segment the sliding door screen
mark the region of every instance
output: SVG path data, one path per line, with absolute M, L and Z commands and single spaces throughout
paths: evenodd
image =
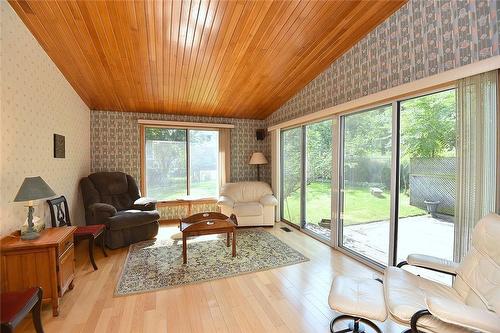
M 406 100 L 400 103 L 400 142 L 399 153 L 400 157 L 399 170 L 400 185 L 398 218 L 397 253 L 397 262 L 404 260 L 411 253 L 428 254 L 453 261 L 454 228 L 454 220 L 456 189 L 456 124 L 456 114 L 455 89 Z
M 282 170 L 281 185 L 281 215 L 283 219 L 298 226 L 301 224 L 301 207 L 302 173 L 302 127 L 299 127 L 281 131 L 281 166 Z
M 145 130 L 145 167 L 147 195 L 158 200 L 172 200 L 187 195 L 187 147 L 186 143 L 187 137 L 187 129 L 153 128 L 147 127 Z
M 345 248 L 382 265 L 388 265 L 389 237 L 389 231 L 391 211 L 391 194 L 390 190 L 391 174 L 392 110 L 391 105 L 386 105 L 375 109 L 348 115 L 342 117 L 342 139 L 341 148 L 342 154 L 341 177 L 340 212 L 341 230 L 340 245 Z

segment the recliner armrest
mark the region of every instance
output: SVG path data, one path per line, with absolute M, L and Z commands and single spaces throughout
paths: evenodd
M 407 257 L 407 264 L 414 266 L 428 269 L 452 275 L 456 275 L 456 271 L 459 265 L 459 264 L 452 261 L 440 258 L 427 255 L 417 254 L 412 254 Z
M 220 206 L 226 206 L 232 208 L 234 207 L 234 200 L 231 198 L 227 196 L 222 196 L 224 195 L 220 196 L 218 202 L 217 200 L 217 205 Z
M 497 332 L 500 325 L 500 316 L 496 313 L 490 311 L 486 309 L 482 309 L 470 306 L 464 303 L 449 299 L 435 296 L 435 297 L 426 297 L 426 304 L 429 311 L 432 315 L 445 322 L 459 326 L 483 332 Z
M 278 201 L 277 200 L 274 196 L 275 195 L 267 194 L 269 195 L 265 195 L 260 199 L 260 203 L 265 206 L 276 206 L 278 205 Z
M 142 197 L 134 201 L 133 208 L 134 209 L 136 209 L 144 211 L 151 211 L 156 209 L 157 200 L 150 198 L 146 197 Z
M 114 216 L 117 212 L 117 211 L 115 207 L 111 205 L 103 203 L 93 203 L 95 204 L 91 204 L 88 208 L 90 211 L 93 217 L 93 221 L 98 224 L 104 223 L 104 219 Z

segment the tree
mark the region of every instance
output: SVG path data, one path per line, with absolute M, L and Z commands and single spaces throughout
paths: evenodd
M 455 90 L 449 90 L 442 92 L 424 96 L 401 102 L 401 165 L 400 169 L 401 177 L 401 186 L 405 194 L 409 189 L 409 172 L 410 160 L 413 158 L 433 158 L 453 155 L 456 148 L 456 111 Z
M 456 123 L 455 96 L 454 89 L 436 94 L 429 95 L 406 101 L 401 104 L 401 144 L 404 157 L 425 157 L 432 158 L 442 156 L 455 150 L 456 144 Z

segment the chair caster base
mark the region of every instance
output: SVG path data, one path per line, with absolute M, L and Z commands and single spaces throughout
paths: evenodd
M 347 332 L 355 333 L 366 333 L 365 325 L 371 327 L 374 331 L 378 333 L 383 333 L 374 323 L 367 319 L 345 315 L 339 315 L 333 319 L 330 323 L 330 333 L 349 333 Z M 348 323 L 348 327 L 337 331 L 334 330 L 334 324 L 339 321 L 343 321 L 344 320 L 353 320 Z
M 365 333 L 365 325 L 364 325 L 361 323 L 357 323 L 354 321 L 355 322 L 351 322 L 348 324 L 348 328 L 351 332 L 356 333 Z

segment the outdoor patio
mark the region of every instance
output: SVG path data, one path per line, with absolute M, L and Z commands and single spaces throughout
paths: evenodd
M 398 241 L 398 261 L 405 260 L 408 254 L 417 253 L 432 255 L 452 260 L 453 256 L 454 228 L 453 217 L 445 215 L 438 215 L 437 219 L 427 215 L 409 217 L 400 219 L 398 224 L 399 228 Z M 343 231 L 343 246 L 354 251 L 379 262 L 386 263 L 388 255 L 387 255 L 389 239 L 389 220 L 346 226 Z M 314 224 L 307 224 L 305 228 L 325 238 L 330 238 L 330 229 L 324 228 Z

